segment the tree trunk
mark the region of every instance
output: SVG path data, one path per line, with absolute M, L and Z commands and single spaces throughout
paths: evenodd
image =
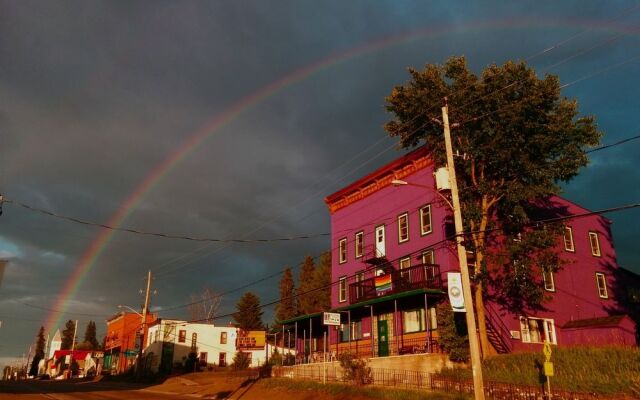
M 483 286 L 482 282 L 477 282 L 474 293 L 477 322 L 478 329 L 478 333 L 482 355 L 482 359 L 486 358 L 489 353 L 490 344 L 488 338 L 486 325 L 486 321 L 483 297 L 482 295 L 483 291 Z

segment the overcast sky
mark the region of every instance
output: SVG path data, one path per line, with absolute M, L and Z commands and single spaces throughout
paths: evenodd
M 465 55 L 474 71 L 511 59 L 525 59 L 556 45 L 563 44 L 531 60 L 532 67 L 559 75 L 563 84 L 589 77 L 566 88 L 562 93 L 579 101 L 581 113 L 596 115 L 606 145 L 640 133 L 639 58 L 640 8 L 634 2 L 588 1 L 539 1 L 506 3 L 397 1 L 135 1 L 14 1 L 0 1 L 0 192 L 8 198 L 61 214 L 106 223 L 149 175 L 205 127 L 215 127 L 201 144 L 188 153 L 141 199 L 122 226 L 144 230 L 224 238 L 268 238 L 329 232 L 329 217 L 323 197 L 400 155 L 381 126 L 392 117 L 384 111 L 384 98 L 394 86 L 408 81 L 407 68 L 445 61 L 450 55 Z M 317 255 L 330 246 L 327 236 L 306 240 L 264 244 L 214 245 L 117 233 L 91 268 L 74 296 L 65 305 L 65 319 L 79 319 L 81 333 L 89 319 L 97 320 L 100 337 L 104 331 L 104 320 L 120 303 L 139 308 L 147 268 L 156 274 L 152 306 L 166 308 L 188 302 L 190 294 L 208 286 L 222 293 L 300 262 L 306 254 Z M 0 256 L 10 260 L 0 284 L 0 356 L 5 360 L 24 354 L 79 259 L 102 231 L 6 205 L 0 220 Z M 594 210 L 640 201 L 640 141 L 633 141 L 592 154 L 592 163 L 564 189 L 566 198 Z M 640 234 L 640 209 L 610 214 L 619 264 L 640 273 L 640 248 L 635 243 Z M 230 312 L 244 290 L 253 290 L 265 302 L 277 298 L 277 277 L 225 296 L 221 312 Z M 184 308 L 161 314 L 165 317 L 189 318 Z M 225 123 L 214 126 L 216 118 L 226 117 Z

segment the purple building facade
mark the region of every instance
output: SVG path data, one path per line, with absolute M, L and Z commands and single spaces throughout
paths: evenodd
M 321 313 L 299 317 L 285 322 L 295 330 L 299 360 L 312 360 L 326 348 L 332 356 L 346 350 L 370 357 L 439 351 L 435 304 L 448 300 L 446 295 L 447 273 L 459 271 L 455 242 L 451 240 L 453 227 L 450 206 L 437 190 L 434 175 L 435 169 L 427 151 L 420 148 L 388 164 L 326 198 L 331 218 L 332 277 L 331 312 L 341 313 L 341 326 L 323 326 Z M 554 197 L 545 202 L 541 215 L 566 216 L 564 236 L 558 238 L 558 248 L 566 264 L 557 273 L 541 274 L 539 282 L 551 299 L 544 304 L 544 310 L 525 314 L 506 312 L 498 302 L 486 301 L 487 326 L 492 347 L 491 352 L 538 351 L 545 339 L 557 345 L 600 344 L 635 345 L 635 326 L 616 299 L 618 267 L 610 229 L 610 221 L 599 215 L 582 216 L 587 210 L 559 197 Z

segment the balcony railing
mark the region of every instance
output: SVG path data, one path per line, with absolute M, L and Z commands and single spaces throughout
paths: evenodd
M 385 296 L 422 288 L 433 289 L 442 289 L 442 284 L 438 265 L 432 264 L 422 264 L 399 270 L 393 270 L 389 273 L 355 282 L 349 285 L 349 300 L 350 304 L 356 303 Z

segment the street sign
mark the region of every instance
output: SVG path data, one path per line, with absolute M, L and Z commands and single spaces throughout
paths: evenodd
M 543 366 L 544 370 L 544 375 L 548 377 L 553 376 L 554 376 L 554 372 L 553 363 L 549 361 L 545 361 Z
M 552 352 L 551 346 L 549 342 L 550 341 L 545 340 L 543 347 L 543 354 L 545 355 L 546 361 L 550 361 Z
M 340 313 L 323 312 L 323 324 L 326 325 L 339 326 L 340 324 Z

